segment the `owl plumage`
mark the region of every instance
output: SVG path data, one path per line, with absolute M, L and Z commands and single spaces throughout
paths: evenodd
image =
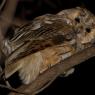
M 22 39 L 20 35 L 20 41 L 18 38 L 18 40 L 13 39 L 13 43 L 11 41 L 11 44 L 13 44 L 19 45 L 21 42 L 21 46 L 19 47 L 14 51 L 11 54 L 6 61 L 6 63 L 5 74 L 6 78 L 10 77 L 11 75 L 17 71 L 19 71 L 19 75 L 25 84 L 27 84 L 34 80 L 39 74 L 40 73 L 44 71 L 55 64 L 56 64 L 61 61 L 61 57 L 62 59 L 66 58 L 65 57 L 65 55 L 63 58 L 62 57 L 63 54 L 67 53 L 68 55 L 68 56 L 72 54 L 74 49 L 73 49 L 72 45 L 76 44 L 75 43 L 75 42 L 68 44 L 68 40 L 72 41 L 70 40 L 73 39 L 75 36 L 75 32 L 73 28 L 73 27 L 66 25 L 64 28 L 64 25 L 60 22 L 59 21 L 60 28 L 59 28 L 54 24 L 58 25 L 55 22 L 51 28 L 51 25 L 48 26 L 48 24 L 42 27 L 40 32 L 40 29 L 35 31 L 32 31 L 29 36 L 31 36 L 31 39 L 29 39 L 29 37 L 25 35 L 27 37 L 23 38 Z M 69 35 L 71 36 L 69 40 Z M 70 54 L 68 53 L 69 51 L 70 53 Z M 71 33 L 72 31 L 72 35 Z
M 87 26 L 86 22 L 90 22 L 88 24 L 93 22 L 93 21 L 91 22 L 91 19 L 87 20 L 89 17 L 90 16 L 86 17 L 85 16 L 81 17 L 81 14 L 84 14 L 84 12 L 82 8 L 74 8 L 76 9 L 66 10 L 61 12 L 55 15 L 48 14 L 46 15 L 40 16 L 36 18 L 31 22 L 23 26 L 16 31 L 13 38 L 9 40 L 7 40 L 8 47 L 8 51 L 11 52 L 7 58 L 5 64 L 5 78 L 8 78 L 16 72 L 18 71 L 19 73 L 19 75 L 24 84 L 28 84 L 35 80 L 40 73 L 42 73 L 49 68 L 53 66 L 61 61 L 85 48 L 85 46 L 84 44 L 89 42 L 89 41 L 87 42 L 88 39 L 85 40 L 87 41 L 84 41 L 84 37 L 88 37 L 84 35 L 86 34 L 87 36 L 88 34 L 85 32 L 85 27 Z M 79 16 L 80 18 L 80 22 L 77 22 L 75 19 Z M 89 14 L 90 13 L 86 12 L 85 15 Z M 94 32 L 92 34 L 90 33 L 89 35 L 92 35 Z M 71 18 L 70 16 L 71 14 Z

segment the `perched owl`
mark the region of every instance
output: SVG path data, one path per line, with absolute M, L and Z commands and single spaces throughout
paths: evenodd
M 19 30 L 15 31 L 15 34 L 13 38 L 9 40 L 7 39 L 5 42 L 6 48 L 7 46 L 7 51 L 9 54 L 9 55 L 6 60 L 5 65 L 5 78 L 8 78 L 18 71 L 19 73 L 19 75 L 24 84 L 28 84 L 35 80 L 39 74 L 43 73 L 46 70 L 51 67 L 70 56 L 92 45 L 92 41 L 93 43 L 95 39 L 94 25 L 93 27 L 94 16 L 89 12 L 85 9 L 81 8 L 72 8 L 74 9 L 70 9 L 64 10 L 55 15 L 51 14 L 47 14 L 36 18 L 34 20 L 18 29 Z M 87 31 L 88 25 L 91 30 L 89 33 L 89 28 Z

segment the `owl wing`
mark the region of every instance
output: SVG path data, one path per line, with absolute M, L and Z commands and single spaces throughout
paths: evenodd
M 9 77 L 17 71 L 20 71 L 20 75 L 23 81 L 24 79 L 25 83 L 28 83 L 30 82 L 30 79 L 32 80 L 35 79 L 36 77 L 39 73 L 40 69 L 40 65 L 42 62 L 42 54 L 40 54 L 40 51 L 45 49 L 51 47 L 67 42 L 68 42 L 68 36 L 65 35 L 71 35 L 75 33 L 74 28 L 70 25 L 67 24 L 59 18 L 55 19 L 53 17 L 53 20 L 44 20 L 46 21 L 41 23 L 43 24 L 35 23 L 38 25 L 34 27 L 33 26 L 33 22 L 26 25 L 20 28 L 13 38 L 11 39 L 9 43 L 12 49 L 14 50 L 7 59 L 6 61 L 5 72 L 5 77 L 7 78 Z M 52 50 L 48 50 L 49 53 Z M 32 75 L 29 73 L 31 73 L 32 71 Z M 32 79 L 31 79 L 31 75 L 32 77 Z M 28 69 L 29 68 L 31 69 Z M 28 79 L 28 82 L 27 81 Z
M 61 15 L 63 16 L 49 14 L 45 14 L 47 15 L 40 16 L 34 19 L 34 20 L 18 29 L 15 31 L 15 34 L 13 38 L 9 40 L 9 43 L 13 50 L 14 50 L 20 46 L 25 42 L 31 40 L 31 41 L 37 39 L 39 40 L 39 38 L 41 39 L 45 39 L 47 37 L 55 35 L 59 33 L 60 35 L 60 32 L 63 32 L 63 30 L 71 29 L 69 28 L 68 27 L 68 20 L 71 20 L 69 19 L 67 20 L 65 16 Z M 67 31 L 65 32 L 64 30 L 64 36 L 67 32 Z M 71 27 L 70 25 L 69 27 Z

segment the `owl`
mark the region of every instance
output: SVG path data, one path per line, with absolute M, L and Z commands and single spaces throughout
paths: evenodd
M 78 52 L 92 45 L 91 43 L 95 38 L 95 34 L 93 25 L 94 17 L 90 12 L 85 9 L 81 8 L 72 8 L 74 9 L 70 9 L 64 10 L 54 15 L 55 14 L 47 14 L 36 18 L 32 21 L 16 30 L 14 36 L 9 40 L 8 38 L 5 42 L 5 46 L 7 47 L 7 51 L 8 55 L 5 62 L 5 78 L 7 79 L 11 76 L 16 72 L 18 71 L 19 72 L 19 76 L 22 81 L 24 84 L 28 84 L 32 82 L 41 74 L 53 66 L 59 63 L 60 63 L 60 61 L 65 59 Z M 87 29 L 85 28 L 89 26 L 93 28 L 89 33 L 89 29 Z M 93 34 L 93 38 L 92 36 Z

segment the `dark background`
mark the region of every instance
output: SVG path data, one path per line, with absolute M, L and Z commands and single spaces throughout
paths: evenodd
M 90 59 L 79 65 L 75 67 L 76 69 L 74 73 L 75 74 L 73 74 L 69 76 L 64 78 L 65 77 L 59 77 L 53 82 L 51 86 L 50 86 L 42 92 L 37 95 L 66 95 L 70 93 L 71 94 L 76 94 L 74 95 L 80 94 L 84 94 L 88 93 L 88 95 L 92 95 L 92 93 L 95 94 L 95 65 L 94 61 L 95 63 L 95 59 L 94 57 Z M 89 10 L 95 14 L 95 4 L 94 0 L 93 1 L 91 0 L 20 0 L 19 2 L 15 16 L 23 19 L 30 20 L 31 20 L 36 17 L 40 15 L 47 14 L 45 13 L 50 13 L 54 14 L 64 9 L 73 8 L 77 6 L 80 6 L 85 7 Z M 1 89 L 0 94 L 1 95 L 7 95 L 7 90 Z M 2 94 L 1 92 L 2 90 Z M 5 92 L 6 90 L 6 94 Z
M 64 9 L 72 8 L 75 7 L 80 6 L 85 7 L 91 11 L 91 12 L 95 13 L 94 7 L 95 9 L 94 5 L 95 7 L 95 0 L 19 0 L 19 3 L 17 9 L 16 15 L 21 16 L 21 18 L 28 19 L 30 20 L 37 16 L 42 15 L 48 13 L 56 13 Z

